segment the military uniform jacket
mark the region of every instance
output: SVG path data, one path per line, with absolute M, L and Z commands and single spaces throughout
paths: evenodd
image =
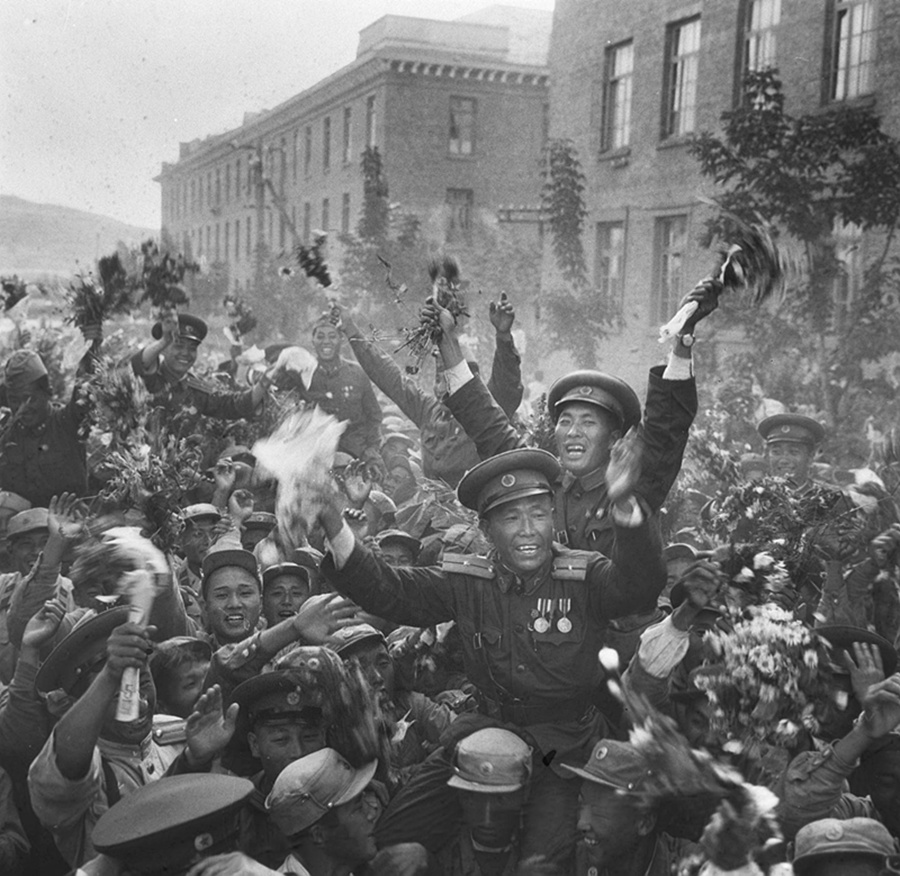
M 584 703 L 585 712 L 599 681 L 597 655 L 607 619 L 652 608 L 665 583 L 665 567 L 646 523 L 631 529 L 617 527 L 613 560 L 599 554 L 554 547 L 552 563 L 527 582 L 487 559 L 471 555 L 446 555 L 442 567 L 392 568 L 358 542 L 342 570 L 336 570 L 332 555 L 326 556 L 322 570 L 334 587 L 367 610 L 396 623 L 425 627 L 454 619 L 460 628 L 466 673 L 484 698 L 543 711 L 543 723 L 526 726 L 543 751 L 571 752 L 589 744 L 585 726 L 562 716 L 573 712 L 573 704 Z
M 308 398 L 323 410 L 348 424 L 340 440 L 338 449 L 359 458 L 369 449 L 377 451 L 380 441 L 379 429 L 382 418 L 382 412 L 370 381 L 360 365 L 341 358 L 336 365 L 320 363 L 313 373 L 306 394 Z
M 372 380 L 420 430 L 423 472 L 426 478 L 444 480 L 454 487 L 464 473 L 479 461 L 478 450 L 446 405 L 431 393 L 426 393 L 409 377 L 403 373 L 391 356 L 370 341 L 357 337 L 350 341 L 357 359 Z M 488 389 L 501 411 L 511 416 L 520 404 L 522 396 L 520 357 L 511 339 L 498 338 Z
M 647 513 L 657 514 L 680 470 L 690 428 L 698 408 L 695 380 L 667 380 L 662 377 L 663 365 L 651 368 L 642 424 L 643 457 L 641 475 L 634 492 Z M 555 489 L 555 527 L 558 540 L 573 548 L 610 553 L 614 536 L 606 493 L 605 472 L 599 469 L 579 479 L 564 472 Z M 481 460 L 501 452 L 523 446 L 522 439 L 476 376 L 447 398 L 447 405 L 475 443 Z
M 169 380 L 158 370 L 150 375 L 144 370 L 141 350 L 131 357 L 132 370 L 144 383 L 148 391 L 152 394 L 154 404 L 171 412 L 183 412 L 227 420 L 253 418 L 255 410 L 252 398 L 252 390 L 233 392 L 220 391 L 210 384 L 190 372 L 180 380 L 174 382 Z

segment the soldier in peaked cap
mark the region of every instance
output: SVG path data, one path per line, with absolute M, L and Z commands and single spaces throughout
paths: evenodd
M 614 529 L 610 520 L 605 469 L 614 443 L 642 421 L 639 400 L 633 390 L 622 379 L 596 371 L 576 371 L 557 380 L 548 394 L 548 407 L 555 429 L 555 442 L 563 473 L 554 485 L 556 494 L 554 528 L 557 541 L 574 548 L 610 553 Z M 693 334 L 687 333 L 677 338 L 666 365 L 651 368 L 640 443 L 643 460 L 640 478 L 633 491 L 646 514 L 656 515 L 679 471 L 691 424 L 698 408 L 692 358 Z M 449 382 L 448 408 L 476 444 L 481 459 L 521 445 L 522 438 L 463 359 L 454 318 L 447 310 L 430 303 L 422 314 L 441 328 L 439 348 Z M 721 285 L 710 279 L 698 285 L 685 299 L 699 303 L 693 324 L 715 309 Z
M 332 493 L 320 518 L 333 552 L 323 563 L 323 571 L 334 586 L 364 608 L 396 623 L 427 627 L 454 619 L 460 627 L 466 674 L 478 689 L 481 712 L 495 720 L 524 728 L 536 742 L 542 758 L 554 752 L 537 771 L 525 837 L 526 853 L 544 851 L 574 819 L 578 784 L 564 779 L 558 763 L 569 757 L 583 757 L 593 739 L 607 730 L 605 720 L 592 705 L 598 679 L 597 654 L 608 618 L 652 608 L 666 581 L 659 543 L 651 535 L 650 526 L 632 492 L 638 474 L 632 457 L 616 451 L 611 510 L 616 533 L 611 557 L 559 547 L 553 540 L 552 496 L 560 465 L 550 453 L 534 449 L 514 449 L 482 462 L 465 475 L 457 488 L 460 503 L 477 511 L 494 552 L 488 557 L 445 554 L 441 568 L 391 567 L 357 541 L 342 519 L 340 497 Z M 420 825 L 396 825 L 391 841 L 419 841 Z M 406 810 L 415 816 L 428 811 L 434 796 Z M 442 806 L 449 805 L 444 788 L 432 789 Z M 423 836 L 434 833 L 436 826 L 425 823 Z M 421 771 L 401 794 L 414 787 Z M 571 853 L 571 846 L 560 853 L 563 860 Z
M 195 410 L 198 414 L 225 419 L 252 418 L 264 397 L 275 373 L 267 373 L 250 389 L 240 392 L 220 392 L 190 372 L 196 361 L 200 344 L 206 336 L 208 329 L 204 320 L 189 314 L 176 314 L 172 310 L 155 324 L 151 332 L 153 340 L 134 354 L 130 360 L 133 373 L 141 378 L 157 404 L 162 404 L 168 411 Z
M 791 413 L 782 413 L 767 417 L 759 423 L 757 429 L 765 444 L 765 454 L 771 474 L 787 478 L 800 491 L 811 486 L 810 468 L 817 451 L 825 436 L 825 429 L 821 424 L 809 417 Z
M 283 832 L 271 819 L 264 803 L 278 776 L 291 762 L 326 747 L 326 729 L 322 709 L 313 703 L 309 693 L 298 686 L 297 676 L 286 667 L 261 674 L 238 685 L 233 692 L 233 700 L 241 705 L 236 738 L 239 745 L 246 739 L 250 754 L 260 763 L 261 769 L 249 777 L 254 786 L 246 808 L 241 814 L 241 849 L 267 866 L 276 868 L 289 852 L 289 844 Z M 292 652 L 293 659 L 314 659 L 323 648 L 305 647 Z
M 883 873 L 897 871 L 884 869 L 888 858 L 898 855 L 897 843 L 888 830 L 876 820 L 863 817 L 854 817 L 849 819 L 826 818 L 808 824 L 799 831 L 794 843 L 793 870 L 797 876 L 878 876 Z
M 115 873 L 119 876 L 183 876 L 199 861 L 205 858 L 235 852 L 238 840 L 238 816 L 254 786 L 246 779 L 217 774 L 197 774 L 167 777 L 137 790 L 101 816 L 92 835 L 94 847 L 103 855 L 77 872 L 86 876 Z M 268 872 L 245 856 L 233 860 L 243 865 L 240 872 L 249 875 Z M 100 866 L 111 861 L 118 865 L 114 868 Z

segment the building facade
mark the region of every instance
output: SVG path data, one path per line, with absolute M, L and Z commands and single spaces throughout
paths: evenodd
M 720 113 L 736 106 L 745 71 L 775 66 L 784 84 L 785 111 L 793 117 L 844 104 L 872 106 L 881 117 L 885 131 L 900 136 L 900 4 L 886 0 L 708 0 L 556 0 L 551 48 L 551 136 L 574 140 L 586 178 L 586 248 L 593 285 L 621 305 L 626 325 L 624 331 L 604 345 L 601 366 L 640 385 L 649 366 L 659 360 L 662 349 L 655 342 L 659 326 L 673 314 L 680 298 L 715 266 L 715 256 L 696 243 L 709 210 L 697 198 L 716 194 L 711 183 L 701 177 L 687 146 L 696 133 L 719 130 Z M 847 245 L 846 284 L 852 287 L 860 273 L 866 248 L 856 239 Z
M 550 13 L 491 6 L 483 12 L 450 22 L 387 15 L 361 31 L 356 61 L 273 109 L 246 116 L 240 128 L 181 145 L 178 161 L 164 164 L 160 176 L 163 229 L 177 245 L 210 263 L 226 263 L 233 290 L 252 292 L 257 247 L 264 243 L 272 254 L 289 253 L 298 241 L 309 241 L 314 228 L 336 234 L 355 231 L 363 197 L 361 158 L 365 147 L 378 147 L 392 202 L 419 217 L 426 235 L 439 242 L 466 233 L 478 221 L 497 221 L 498 210 L 512 206 L 534 207 L 540 196 L 540 157 L 548 125 L 548 73 L 546 64 L 552 18 Z

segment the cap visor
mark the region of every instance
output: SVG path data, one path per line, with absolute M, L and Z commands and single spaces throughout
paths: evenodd
M 548 487 L 533 487 L 509 493 L 502 496 L 479 511 L 479 515 L 483 515 L 496 508 L 514 501 L 531 496 L 540 495 L 552 495 L 552 490 Z
M 564 763 L 559 765 L 574 773 L 580 777 L 591 782 L 620 791 L 624 792 L 628 789 L 623 788 L 619 785 L 615 784 L 610 781 L 605 780 L 592 773 L 582 768 L 574 767 Z
M 497 794 L 504 793 L 511 793 L 519 790 L 524 786 L 521 784 L 497 785 L 489 785 L 468 781 L 459 776 L 453 775 L 447 782 L 447 786 L 472 792 Z
M 376 771 L 379 762 L 375 760 L 355 771 L 356 775 L 347 788 L 338 798 L 333 801 L 333 806 L 339 806 L 353 799 L 359 795 L 372 780 Z

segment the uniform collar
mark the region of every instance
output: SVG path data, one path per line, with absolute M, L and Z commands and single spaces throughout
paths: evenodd
M 344 361 L 339 356 L 329 362 L 318 360 L 318 368 L 326 375 L 330 376 L 338 373 Z
M 563 488 L 567 493 L 577 484 L 583 492 L 594 491 L 605 484 L 605 467 L 599 467 L 579 478 L 568 471 L 563 472 L 562 483 Z
M 555 555 L 555 547 L 552 547 L 550 558 L 544 566 L 527 579 L 519 576 L 503 564 L 494 551 L 491 557 L 495 570 L 497 584 L 501 592 L 505 594 L 512 590 L 521 594 L 530 595 L 546 580 L 552 568 L 553 559 Z

